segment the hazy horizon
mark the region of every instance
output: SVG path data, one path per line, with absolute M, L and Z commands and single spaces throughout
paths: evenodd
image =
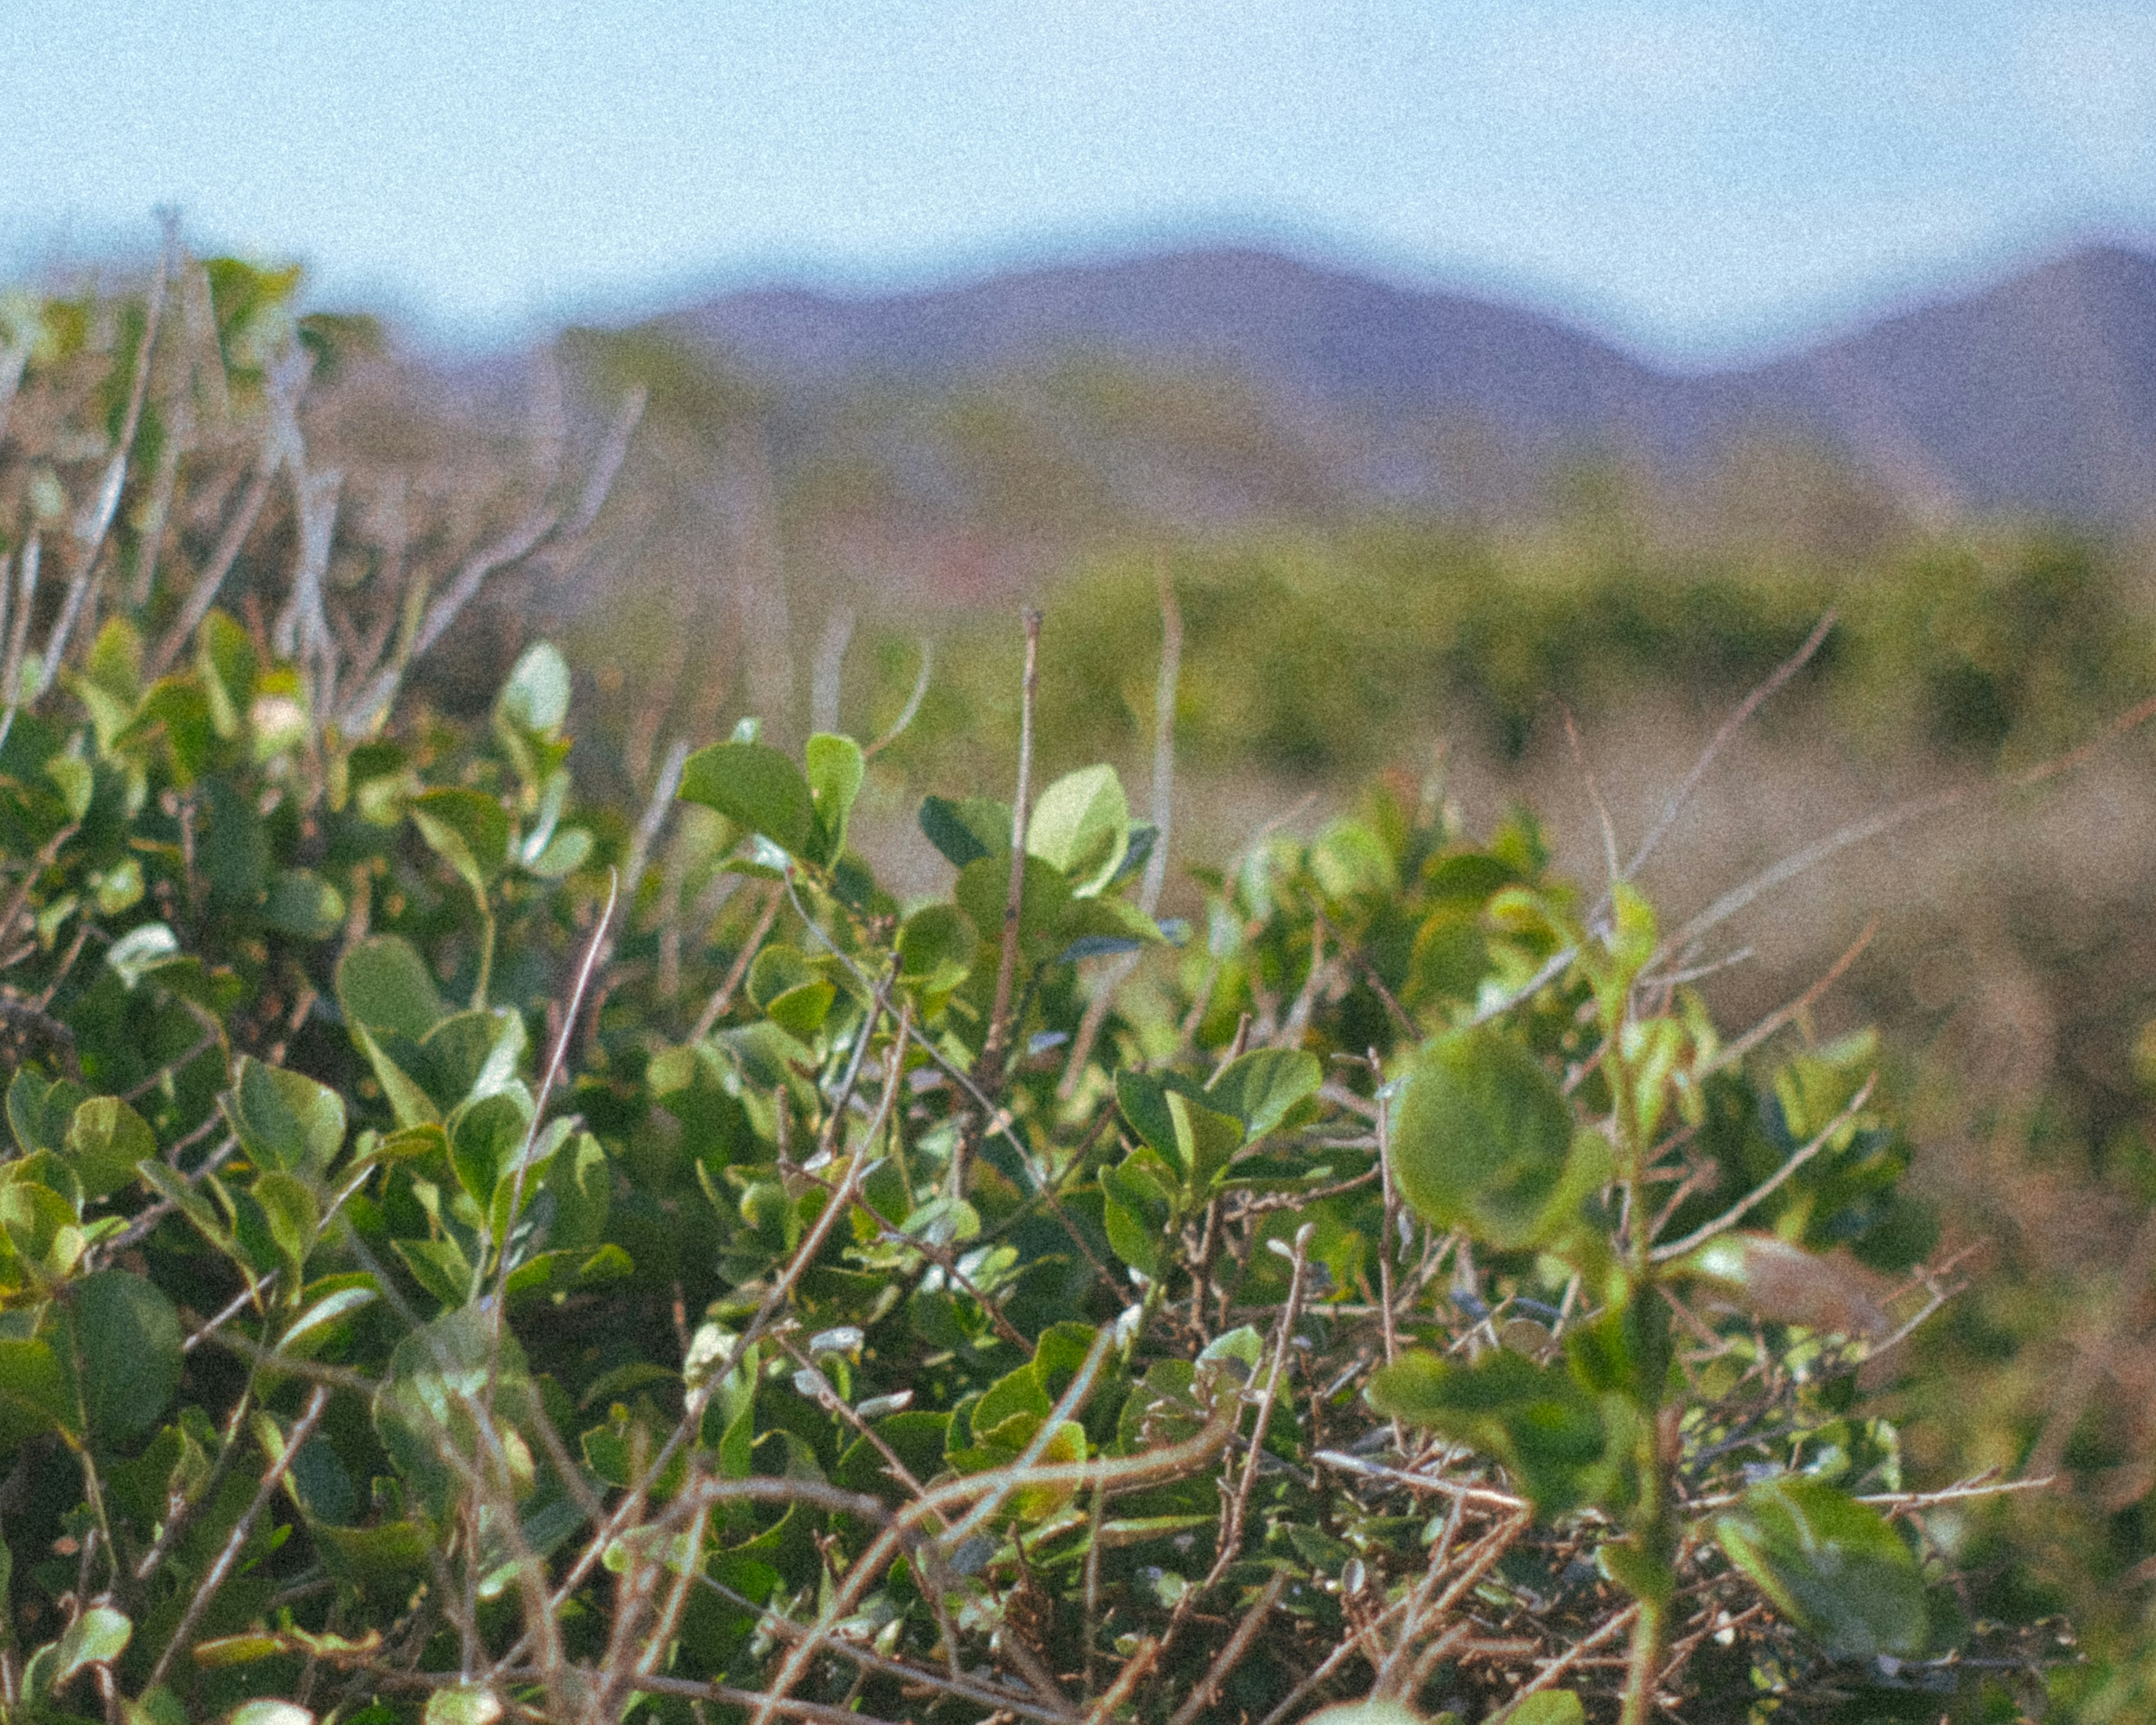
M 179 206 L 200 244 L 308 262 L 320 302 L 379 307 L 439 347 L 496 347 L 572 317 L 623 317 L 735 286 L 789 280 L 856 290 L 924 285 L 1076 256 L 1229 239 L 1287 247 L 1386 277 L 1528 304 L 1684 369 L 1789 349 L 1886 305 L 1963 285 L 2079 238 L 2156 229 L 2156 14 L 2130 7 L 1969 0 L 1919 11 L 1561 0 L 1435 5 L 1409 0 L 1212 0 L 1140 11 L 1092 0 L 809 1 L 782 13 L 662 0 L 591 4 L 242 0 L 177 9 L 141 0 L 77 0 L 18 30 L 0 75 L 13 158 L 0 199 L 0 254 L 18 272 L 54 250 L 82 259 L 149 241 L 154 206 Z

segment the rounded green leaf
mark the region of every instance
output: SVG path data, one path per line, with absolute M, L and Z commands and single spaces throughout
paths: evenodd
M 176 933 L 163 922 L 152 922 L 139 925 L 116 941 L 105 956 L 106 963 L 118 973 L 130 991 L 147 974 L 172 960 L 178 954 L 179 944 Z
M 243 1703 L 227 1717 L 226 1725 L 314 1725 L 316 1716 L 312 1712 L 295 1703 L 279 1700 L 256 1700 Z
M 262 915 L 271 928 L 305 939 L 324 939 L 338 932 L 346 912 L 344 900 L 336 889 L 308 870 L 285 870 L 272 878 Z
M 1245 1142 L 1245 1133 L 1240 1120 L 1199 1103 L 1179 1091 L 1170 1090 L 1163 1097 L 1173 1126 L 1178 1155 L 1194 1194 L 1207 1193 Z
M 297 1288 L 303 1281 L 305 1262 L 321 1224 L 320 1207 L 309 1187 L 295 1176 L 274 1168 L 259 1176 L 249 1191 L 262 1211 L 274 1245 L 291 1280 L 288 1286 Z
M 64 1152 L 89 1199 L 100 1199 L 134 1180 L 137 1163 L 157 1153 L 154 1135 L 138 1113 L 124 1101 L 110 1096 L 92 1098 L 76 1108 L 67 1133 Z
M 526 865 L 531 873 L 543 879 L 558 879 L 578 868 L 592 851 L 593 841 L 591 831 L 581 827 L 567 827 L 557 831 L 542 850 Z
M 956 800 L 932 795 L 924 799 L 917 819 L 921 832 L 953 866 L 961 870 L 981 858 L 1009 853 L 1014 823 L 1013 812 L 1009 806 L 991 798 L 975 798 Z
M 1460 1229 L 1479 1241 L 1506 1250 L 1537 1244 L 1565 1218 L 1554 1214 L 1573 1149 L 1573 1132 L 1570 1108 L 1552 1077 L 1529 1050 L 1489 1029 L 1454 1031 L 1427 1043 L 1413 1062 L 1393 1125 L 1391 1152 L 1394 1173 L 1403 1195 L 1420 1214 L 1440 1229 Z
M 495 1093 L 515 1083 L 527 1040 L 522 1015 L 510 1009 L 474 1009 L 449 1015 L 437 1024 L 421 1042 L 414 1074 L 439 1107 L 450 1110 L 465 1101 Z
M 170 1298 L 145 1278 L 117 1269 L 95 1272 L 76 1286 L 69 1311 L 74 1376 L 89 1435 L 96 1440 L 124 1441 L 154 1427 L 177 1387 L 183 1363 L 182 1334 Z
M 1471 1364 L 1411 1349 L 1375 1374 L 1366 1394 L 1380 1414 L 1437 1430 L 1501 1461 L 1543 1512 L 1553 1515 L 1600 1496 L 1611 1482 L 1609 1435 L 1599 1406 L 1561 1366 L 1543 1366 L 1502 1348 Z
M 497 799 L 467 788 L 452 786 L 429 789 L 411 801 L 408 810 L 424 841 L 447 863 L 476 896 L 484 896 L 487 884 L 507 861 L 511 831 L 507 814 Z
M 0 1452 L 7 1450 L 28 1435 L 59 1425 L 74 1426 L 78 1421 L 65 1371 L 46 1340 L 34 1339 L 0 1339 Z
M 81 1088 L 66 1080 L 47 1081 L 32 1065 L 18 1065 L 8 1086 L 6 1106 L 10 1129 L 21 1151 L 27 1155 L 43 1150 L 62 1152 L 74 1114 L 85 1098 Z
M 962 870 L 953 889 L 956 904 L 981 932 L 983 941 L 991 949 L 999 949 L 1009 893 L 1010 862 L 1008 854 L 977 860 Z M 1070 901 L 1070 890 L 1062 875 L 1041 859 L 1029 856 L 1023 865 L 1019 923 L 1021 946 L 1034 960 L 1052 956 L 1045 947 Z
M 746 979 L 750 1000 L 761 1009 L 766 1009 L 780 996 L 797 988 L 820 980 L 820 974 L 799 949 L 786 942 L 768 942 L 757 953 Z
M 1586 1725 L 1586 1713 L 1578 1695 L 1565 1690 L 1545 1690 L 1523 1698 L 1503 1718 L 1503 1725 Z
M 459 1183 L 482 1210 L 491 1204 L 496 1184 L 504 1173 L 511 1168 L 531 1130 L 531 1103 L 520 1086 L 485 1096 L 455 1110 L 447 1122 L 451 1160 Z
M 807 855 L 817 831 L 817 809 L 808 781 L 786 755 L 766 744 L 730 741 L 692 753 L 684 768 L 679 798 L 714 809 L 742 828 L 761 834 L 791 854 Z
M 114 1608 L 101 1604 L 90 1607 L 66 1630 L 57 1644 L 50 1676 L 51 1686 L 55 1691 L 66 1687 L 87 1666 L 105 1664 L 119 1658 L 131 1639 L 132 1627 L 129 1618 Z
M 790 1034 L 804 1041 L 814 1037 L 826 1017 L 837 993 L 834 984 L 820 978 L 784 990 L 765 1004 L 766 1016 Z
M 1424 1725 L 1423 1716 L 1403 1703 L 1383 1700 L 1368 1700 L 1332 1706 L 1308 1716 L 1304 1725 Z
M 563 655 L 552 644 L 542 641 L 535 644 L 521 656 L 496 700 L 496 716 L 522 732 L 551 738 L 567 718 L 572 692 L 571 673 Z
M 1786 1475 L 1753 1485 L 1738 1507 L 1717 1517 L 1717 1535 L 1728 1556 L 1784 1613 L 1839 1657 L 1868 1659 L 1884 1655 L 1908 1657 L 1923 1651 L 1928 1624 L 1922 1577 L 1910 1549 L 1879 1512 L 1818 1480 Z
M 377 935 L 357 942 L 345 953 L 336 968 L 336 983 L 339 1003 L 348 1025 L 394 1032 L 418 1043 L 446 1014 L 432 976 L 417 951 L 400 936 Z
M 424 1712 L 424 1725 L 493 1725 L 504 1712 L 502 1702 L 491 1691 L 475 1685 L 436 1691 L 429 1701 Z
M 819 732 L 809 738 L 805 749 L 806 777 L 816 812 L 820 839 L 817 860 L 833 864 L 844 851 L 850 814 L 865 778 L 865 759 L 859 745 L 850 737 Z
M 1114 768 L 1101 764 L 1068 774 L 1045 788 L 1036 803 L 1027 829 L 1027 852 L 1050 864 L 1066 878 L 1075 893 L 1085 896 L 1096 892 L 1114 877 L 1130 839 L 1127 801 Z
M 1239 1118 L 1244 1124 L 1248 1137 L 1254 1140 L 1276 1128 L 1293 1107 L 1320 1090 L 1323 1073 L 1316 1056 L 1302 1050 L 1264 1049 L 1247 1052 L 1229 1063 L 1205 1088 L 1207 1106 Z
M 900 983 L 929 994 L 945 993 L 958 986 L 970 973 L 980 942 L 972 922 L 953 905 L 932 904 L 916 911 L 901 927 L 898 945 Z
M 270 1067 L 249 1056 L 241 1056 L 234 1089 L 221 1099 L 228 1118 L 249 1156 L 259 1166 L 318 1176 L 326 1170 L 341 1147 L 346 1124 L 343 1101 L 335 1091 L 288 1069 Z

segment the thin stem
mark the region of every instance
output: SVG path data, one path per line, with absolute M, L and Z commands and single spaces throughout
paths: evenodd
M 1019 947 L 1030 791 L 1040 613 L 1029 609 L 1024 614 L 1025 647 L 1022 685 L 1021 728 L 1006 900 L 1003 917 L 998 965 L 988 1028 L 973 1075 L 978 1090 L 993 1100 L 1000 1091 L 1011 1035 L 1013 995 Z M 968 1163 L 988 1122 L 970 1122 L 953 1149 L 949 1173 L 952 1195 L 963 1197 Z

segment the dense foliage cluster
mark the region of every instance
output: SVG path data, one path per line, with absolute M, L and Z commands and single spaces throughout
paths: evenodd
M 0 1166 L 0 1707 L 24 1722 L 580 1719 L 1297 1720 L 1332 1702 L 1363 1718 L 1580 1719 L 2014 1717 L 2061 1651 L 2046 1634 L 1999 1625 L 1957 1562 L 1956 1512 L 1991 1481 L 1915 1491 L 1872 1394 L 1945 1286 L 1865 1038 L 1810 1046 L 1789 1010 L 1726 1040 L 1690 985 L 1714 957 L 1711 916 L 1666 932 L 1616 860 L 1599 892 L 1557 879 L 1530 820 L 1470 836 L 1433 787 L 1388 782 L 1312 838 L 1256 834 L 1186 925 L 1157 919 L 1167 850 L 1105 765 L 993 796 L 930 797 L 917 820 L 951 869 L 940 894 L 901 904 L 848 840 L 879 744 L 819 732 L 795 757 L 744 719 L 728 740 L 668 751 L 634 808 L 579 796 L 562 656 L 532 645 L 480 714 L 452 721 L 409 694 L 404 673 L 495 571 L 573 541 L 596 512 L 619 441 L 572 481 L 560 449 L 526 492 L 444 511 L 395 558 L 339 511 L 339 475 L 311 468 L 295 409 L 306 355 L 336 345 L 284 311 L 289 281 L 172 259 L 146 300 L 11 311 L 0 803 L 0 980 L 9 1149 Z M 218 590 L 271 499 L 290 516 L 228 608 Z

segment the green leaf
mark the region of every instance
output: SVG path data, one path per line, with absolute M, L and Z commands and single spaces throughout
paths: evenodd
M 1060 873 L 1040 859 L 1028 857 L 1024 862 L 1020 901 L 1019 930 L 1022 951 L 1034 963 L 1053 955 L 1048 944 L 1070 900 L 1069 888 Z M 999 948 L 1009 895 L 1010 863 L 1007 854 L 979 859 L 962 869 L 953 891 L 957 907 L 972 921 L 989 948 Z
M 441 1111 L 431 1095 L 406 1069 L 405 1059 L 415 1066 L 423 1063 L 421 1053 L 407 1039 L 385 1030 L 378 1036 L 362 1024 L 352 1024 L 353 1036 L 367 1059 L 390 1106 L 401 1132 L 439 1122 Z
M 1299 1103 L 1318 1091 L 1323 1074 L 1317 1056 L 1301 1050 L 1265 1049 L 1249 1052 L 1231 1061 L 1204 1089 L 1207 1105 L 1241 1120 L 1249 1139 L 1255 1140 L 1274 1130 Z
M 65 1155 L 90 1200 L 100 1199 L 136 1179 L 136 1163 L 157 1153 L 152 1131 L 131 1106 L 116 1097 L 99 1097 L 83 1102 L 75 1111 L 66 1135 Z
M 1426 1725 L 1423 1716 L 1403 1703 L 1382 1700 L 1368 1700 L 1332 1706 L 1307 1716 L 1302 1725 Z
M 33 1162 L 44 1164 L 37 1169 L 45 1178 L 28 1178 L 23 1163 L 10 1171 L 15 1177 L 0 1185 L 0 1231 L 4 1231 L 8 1246 L 20 1261 L 39 1267 L 49 1278 L 63 1278 L 71 1271 L 87 1243 L 80 1222 L 80 1191 L 71 1190 L 65 1197 L 46 1182 L 57 1181 L 73 1188 L 72 1174 L 64 1163 L 48 1152 L 40 1152 Z
M 550 740 L 556 736 L 567 716 L 572 694 L 572 676 L 563 655 L 552 644 L 541 640 L 527 649 L 519 659 L 496 699 L 495 713 L 501 720 L 524 732 Z
M 1503 1718 L 1504 1725 L 1586 1725 L 1586 1714 L 1582 1702 L 1574 1692 L 1563 1690 L 1545 1690 L 1523 1698 Z
M 429 1555 L 437 1543 L 431 1530 L 423 1522 L 409 1518 L 367 1527 L 336 1527 L 316 1522 L 309 1530 L 330 1571 L 351 1583 L 393 1588 L 401 1584 L 408 1589 L 412 1578 L 428 1570 Z
M 1188 1175 L 1188 1166 L 1181 1161 L 1182 1152 L 1174 1116 L 1167 1105 L 1169 1088 L 1196 1089 L 1178 1075 L 1143 1073 L 1126 1069 L 1116 1072 L 1115 1082 L 1118 1106 L 1124 1117 L 1142 1142 L 1165 1158 L 1178 1173 Z
M 10 1447 L 23 1436 L 58 1425 L 73 1429 L 80 1423 L 65 1371 L 50 1344 L 44 1339 L 0 1339 L 0 1447 Z
M 1153 1280 L 1160 1272 L 1163 1236 L 1173 1212 L 1170 1195 L 1135 1154 L 1118 1167 L 1104 1168 L 1098 1178 L 1104 1198 L 1104 1223 L 1111 1247 L 1123 1261 Z
M 590 1250 L 603 1240 L 610 1212 L 612 1193 L 611 1175 L 603 1147 L 590 1132 L 579 1132 L 548 1165 L 542 1186 L 554 1201 L 554 1219 L 547 1235 L 550 1245 Z
M 502 1091 L 459 1106 L 447 1120 L 451 1161 L 459 1184 L 483 1211 L 491 1204 L 498 1182 L 511 1168 L 530 1132 L 532 1102 L 519 1088 Z
M 376 935 L 359 942 L 347 950 L 336 966 L 336 987 L 340 1005 L 348 1025 L 394 1032 L 418 1043 L 445 1014 L 445 1009 L 424 960 L 408 942 L 395 935 Z
M 424 1725 L 492 1725 L 504 1712 L 503 1703 L 492 1691 L 475 1686 L 437 1690 L 429 1698 L 424 1714 Z
M 1113 879 L 1129 842 L 1128 803 L 1114 768 L 1099 764 L 1066 775 L 1045 788 L 1034 806 L 1025 841 L 1029 854 L 1046 862 L 1063 875 L 1075 896 L 1091 896 Z
M 1373 1376 L 1367 1397 L 1380 1414 L 1439 1431 L 1501 1461 L 1544 1515 L 1555 1515 L 1601 1496 L 1612 1484 L 1604 1423 L 1597 1404 L 1561 1367 L 1538 1365 L 1522 1355 L 1501 1348 L 1471 1366 L 1419 1350 L 1409 1352 Z
M 1178 1091 L 1169 1091 L 1164 1099 L 1173 1122 L 1178 1157 L 1188 1173 L 1194 1194 L 1208 1193 L 1245 1140 L 1241 1122 L 1196 1102 Z
M 96 1271 L 76 1285 L 68 1305 L 73 1371 L 89 1435 L 102 1441 L 125 1441 L 155 1426 L 177 1387 L 184 1360 L 182 1331 L 172 1301 L 146 1278 L 118 1269 Z
M 204 1237 L 223 1251 L 230 1249 L 231 1240 L 214 1205 L 201 1188 L 180 1171 L 155 1158 L 139 1165 L 138 1175 L 152 1193 L 172 1204 Z
M 786 942 L 774 942 L 766 944 L 757 954 L 746 980 L 749 999 L 761 1010 L 788 991 L 820 979 L 820 974 L 799 949 Z
M 221 609 L 212 609 L 206 617 L 197 637 L 197 663 L 216 735 L 228 740 L 238 736 L 243 716 L 252 700 L 260 667 L 246 629 Z
M 902 926 L 898 942 L 899 982 L 926 997 L 946 996 L 969 975 L 979 946 L 978 937 L 971 920 L 952 905 L 932 904 L 916 911 Z
M 180 950 L 177 937 L 166 924 L 153 922 L 137 926 L 115 942 L 105 955 L 105 963 L 120 976 L 125 986 L 131 991 L 142 978 L 176 957 Z
M 490 1096 L 517 1085 L 520 1064 L 528 1043 L 521 1014 L 508 1008 L 470 1009 L 449 1015 L 426 1034 L 417 1052 L 414 1074 L 439 1107 L 450 1110 L 465 1101 Z
M 1531 1052 L 1492 1029 L 1480 1028 L 1452 1032 L 1426 1043 L 1410 1065 L 1392 1131 L 1392 1163 L 1401 1193 L 1420 1214 L 1441 1230 L 1462 1230 L 1477 1240 L 1507 1250 L 1541 1244 L 1568 1225 L 1585 1194 L 1580 1184 L 1596 1173 L 1594 1147 L 1583 1140 L 1576 1155 L 1571 1111 L 1553 1079 Z
M 393 1240 L 391 1245 L 419 1285 L 445 1307 L 452 1310 L 464 1307 L 475 1291 L 476 1277 L 469 1259 L 454 1239 L 446 1236 L 438 1240 Z
M 567 827 L 557 831 L 538 854 L 526 865 L 531 873 L 542 879 L 558 879 L 573 871 L 583 863 L 593 848 L 593 833 L 582 827 Z
M 742 829 L 761 834 L 792 855 L 808 856 L 818 832 L 818 809 L 808 781 L 783 752 L 760 742 L 732 742 L 698 750 L 685 765 L 679 798 L 716 809 Z
M 521 1349 L 506 1327 L 497 1330 L 492 1311 L 472 1303 L 447 1312 L 404 1337 L 391 1353 L 387 1377 L 375 1395 L 373 1414 L 377 1435 L 395 1466 L 434 1517 L 440 1518 L 463 1489 L 460 1478 L 472 1472 L 500 1482 L 501 1455 L 476 1425 L 478 1410 L 490 1400 L 495 1432 L 514 1455 L 524 1446 L 515 1433 L 542 1417 Z
M 318 940 L 334 936 L 342 926 L 346 910 L 342 896 L 333 886 L 307 870 L 284 870 L 273 877 L 262 914 L 271 928 L 303 938 Z
M 832 983 L 819 978 L 786 990 L 772 999 L 764 1008 L 767 1016 L 790 1034 L 804 1040 L 813 1037 L 822 1024 L 836 997 L 836 988 Z
M 424 841 L 447 863 L 479 900 L 484 901 L 489 883 L 507 862 L 511 829 L 507 814 L 497 799 L 465 787 L 441 787 L 426 791 L 410 801 L 408 810 Z
M 936 848 L 955 867 L 961 870 L 983 858 L 1009 855 L 1014 824 L 1013 810 L 1007 805 L 989 798 L 973 798 L 959 801 L 932 795 L 924 799 L 917 819 L 921 829 Z
M 288 1287 L 297 1289 L 304 1285 L 305 1264 L 321 1224 L 320 1206 L 310 1189 L 293 1174 L 274 1169 L 259 1176 L 249 1190 L 264 1213 L 273 1242 L 285 1266 Z
M 372 1286 L 339 1286 L 315 1301 L 287 1327 L 278 1344 L 278 1354 L 293 1359 L 311 1358 L 343 1332 L 345 1320 L 359 1309 L 374 1301 L 378 1296 Z
M 1878 1512 L 1820 1481 L 1784 1475 L 1752 1485 L 1740 1505 L 1717 1517 L 1716 1532 L 1727 1554 L 1784 1613 L 1840 1657 L 1910 1656 L 1923 1651 L 1928 1622 L 1922 1576 L 1908 1548 Z
M 95 1605 L 85 1611 L 60 1636 L 50 1670 L 50 1687 L 54 1692 L 64 1688 L 91 1664 L 108 1664 L 119 1658 L 131 1640 L 132 1625 L 126 1615 L 109 1605 Z
M 311 1178 L 320 1178 L 341 1147 L 346 1128 L 344 1102 L 336 1091 L 289 1069 L 274 1068 L 243 1055 L 234 1088 L 220 1100 L 234 1132 L 256 1166 L 292 1171 Z
M 49 1081 L 30 1065 L 18 1066 L 8 1086 L 6 1105 L 10 1128 L 19 1148 L 27 1155 L 40 1151 L 63 1152 L 74 1114 L 85 1099 L 80 1087 L 66 1080 Z
M 292 1702 L 279 1700 L 255 1700 L 243 1703 L 228 1715 L 224 1725 L 315 1725 L 316 1716 L 311 1711 Z M 196 1658 L 201 1662 L 201 1649 L 197 1649 Z
M 819 732 L 809 737 L 805 751 L 806 777 L 816 812 L 819 841 L 814 860 L 827 865 L 835 863 L 844 850 L 850 814 L 865 778 L 865 762 L 860 747 L 850 737 Z
M 90 764 L 74 754 L 57 755 L 45 764 L 45 775 L 58 789 L 70 820 L 80 824 L 87 815 L 95 790 L 95 773 Z

